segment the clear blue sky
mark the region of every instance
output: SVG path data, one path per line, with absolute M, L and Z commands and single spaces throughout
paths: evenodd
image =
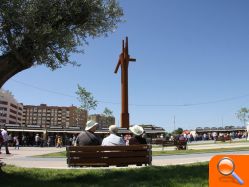
M 130 118 L 131 124 L 154 124 L 164 127 L 168 132 L 174 128 L 173 121 L 175 115 L 175 126 L 186 129 L 209 126 L 241 125 L 235 114 L 241 107 L 249 107 L 249 0 L 210 0 L 206 1 L 194 0 L 127 0 L 119 1 L 124 10 L 126 22 L 119 25 L 118 29 L 107 37 L 98 38 L 93 40 L 89 38 L 89 45 L 85 47 L 85 54 L 72 55 L 71 58 L 82 64 L 80 68 L 69 66 L 64 67 L 53 72 L 42 66 L 32 68 L 22 72 L 15 76 L 6 83 L 3 88 L 11 91 L 19 102 L 26 104 L 38 105 L 42 103 L 61 106 L 79 105 L 75 93 L 78 83 L 92 93 L 96 99 L 100 101 L 96 110 L 89 113 L 102 113 L 105 107 L 113 110 L 117 123 L 120 124 L 120 71 L 117 76 L 114 71 L 121 49 L 121 40 L 128 36 L 129 42 L 130 55 L 138 60 L 129 64 L 129 86 Z M 56 94 L 49 91 L 55 91 L 66 95 Z

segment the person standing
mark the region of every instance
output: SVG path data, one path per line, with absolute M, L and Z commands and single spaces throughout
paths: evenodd
M 35 143 L 38 148 L 40 140 L 39 134 L 36 134 L 35 139 Z
M 215 144 L 218 138 L 217 137 L 217 133 L 215 132 L 214 131 L 212 135 L 213 137 Z
M 11 154 L 9 151 L 8 146 L 8 142 L 9 138 L 6 127 L 5 129 L 1 129 L 1 133 L 3 138 L 3 141 L 0 146 L 0 153 L 1 151 L 1 147 L 4 146 L 5 146 L 6 154 Z
M 22 146 L 27 146 L 27 137 L 24 135 L 22 135 L 22 142 L 21 140 Z
M 111 125 L 109 128 L 110 135 L 103 139 L 102 144 L 100 145 L 105 146 L 110 146 L 121 145 L 125 145 L 125 141 L 121 137 L 117 136 L 118 129 L 116 125 Z
M 51 143 L 51 137 L 49 136 L 48 135 L 47 146 L 50 147 Z
M 2 132 L 1 134 L 2 130 L 0 128 L 0 147 L 1 145 L 2 144 L 4 140 L 3 139 Z M 1 155 L 1 151 L 0 149 L 0 153 Z
M 72 142 L 72 146 L 76 146 L 76 138 L 78 138 L 74 135 L 73 134 Z
M 80 146 L 91 145 L 101 145 L 102 141 L 102 139 L 94 133 L 96 130 L 98 125 L 99 124 L 92 120 L 88 120 L 90 121 L 87 121 L 85 130 L 78 135 L 76 139 L 76 144 Z

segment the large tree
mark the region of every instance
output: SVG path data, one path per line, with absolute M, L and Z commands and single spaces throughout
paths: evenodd
M 19 72 L 29 68 L 35 65 L 45 65 L 53 70 L 68 64 L 76 65 L 77 63 L 70 60 L 69 56 L 72 53 L 82 52 L 85 44 L 87 44 L 86 37 L 98 37 L 114 30 L 121 19 L 123 12 L 116 0 L 1 0 L 0 3 L 0 88 L 11 77 Z
M 249 119 L 249 109 L 245 107 L 242 107 L 236 114 L 237 118 L 245 125 L 246 125 L 246 123 Z
M 182 128 L 179 128 L 175 130 L 171 133 L 173 134 L 177 134 L 178 135 L 182 134 L 183 130 Z
M 113 111 L 111 110 L 106 107 L 105 108 L 103 112 L 104 115 L 108 117 L 111 116 L 113 116 Z
M 81 87 L 78 83 L 77 88 L 76 95 L 78 96 L 77 98 L 80 103 L 80 109 L 83 109 L 88 111 L 88 112 L 93 109 L 94 110 L 97 106 L 98 103 L 97 100 L 95 100 L 91 92 L 89 92 L 83 87 Z

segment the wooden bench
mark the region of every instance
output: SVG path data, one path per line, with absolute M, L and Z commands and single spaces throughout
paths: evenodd
M 175 144 L 176 144 L 177 150 L 186 150 L 187 148 L 187 140 L 177 140 Z
M 174 141 L 162 139 L 152 139 L 152 144 L 160 145 L 162 146 L 162 150 L 164 150 L 164 146 L 165 147 L 175 146 L 177 150 L 186 150 L 187 148 L 187 141 Z
M 174 141 L 167 140 L 163 139 L 152 139 L 152 142 L 150 143 L 157 145 L 161 145 L 162 146 L 162 150 L 164 150 L 164 147 L 176 146 Z
M 218 141 L 223 141 L 221 142 L 229 141 L 231 143 L 232 140 L 230 136 L 218 136 L 220 137 L 216 138 L 215 142 Z
M 73 147 L 75 146 L 69 146 L 66 148 L 67 154 L 67 163 L 69 167 L 84 166 L 91 166 L 95 167 L 102 166 L 102 167 L 115 166 L 141 165 L 143 164 L 147 165 L 151 165 L 152 160 L 152 156 L 151 145 L 132 145 L 128 146 L 84 146 L 78 147 L 80 146 Z

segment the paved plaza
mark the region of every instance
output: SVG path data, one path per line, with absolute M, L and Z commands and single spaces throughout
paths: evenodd
M 21 147 L 17 150 L 10 146 L 10 155 L 6 155 L 4 150 L 2 147 L 2 154 L 0 154 L 1 160 L 7 164 L 21 167 L 36 168 L 42 168 L 65 169 L 71 169 L 67 167 L 66 158 L 47 158 L 33 157 L 33 156 L 65 151 L 65 147 L 61 148 L 49 147 Z M 209 161 L 214 155 L 221 154 L 249 154 L 249 151 L 238 151 L 236 152 L 210 153 L 177 155 L 153 156 L 152 165 L 158 166 L 175 165 L 193 163 Z M 228 144 L 230 143 L 222 144 L 219 143 L 215 144 L 189 144 L 188 149 L 206 149 L 221 148 L 244 147 L 249 146 L 249 142 L 243 142 L 239 143 Z M 160 147 L 159 147 L 157 148 L 153 148 L 153 151 L 158 151 L 163 149 Z M 170 147 L 163 150 L 172 150 L 174 147 Z M 136 167 L 135 165 L 130 167 Z

